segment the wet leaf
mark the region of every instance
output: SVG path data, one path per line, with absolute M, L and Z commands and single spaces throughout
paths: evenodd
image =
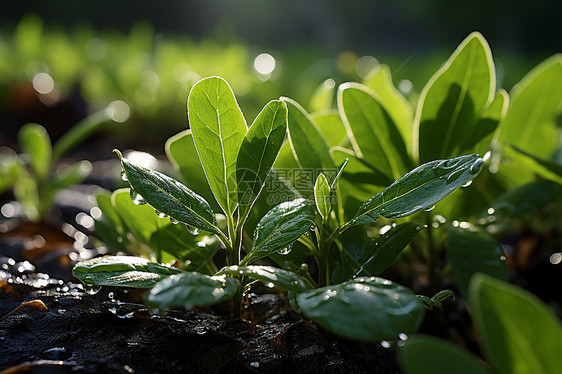
M 232 266 L 221 269 L 217 275 L 227 274 L 243 276 L 260 281 L 271 288 L 274 285 L 288 291 L 301 292 L 311 288 L 298 276 L 298 275 L 290 271 L 285 270 L 269 266 L 248 266 Z
M 183 271 L 178 269 L 150 262 L 143 258 L 128 256 L 106 256 L 80 262 L 75 265 L 73 269 L 73 275 L 87 285 L 111 286 L 145 288 L 151 288 L 160 280 L 173 274 L 177 274 Z
M 559 371 L 559 356 L 562 343 L 562 326 L 559 320 L 549 307 L 542 303 L 537 297 L 522 289 L 483 274 L 477 274 L 472 278 L 469 288 L 469 303 L 472 308 L 474 320 L 482 338 L 482 346 L 486 359 L 498 373 L 512 374 L 535 373 L 555 373 Z
M 287 130 L 287 108 L 285 103 L 281 101 L 270 101 L 263 109 L 257 117 L 252 125 L 248 130 L 240 148 L 236 163 L 236 168 L 238 188 L 238 199 L 241 219 L 245 220 L 246 217 L 265 184 L 266 180 L 283 144 Z
M 390 219 L 401 218 L 412 214 L 420 210 L 430 208 L 451 193 L 457 188 L 476 177 L 483 165 L 483 160 L 475 154 L 450 159 L 431 161 L 416 168 L 406 174 L 383 191 L 370 199 L 361 206 L 355 216 L 346 226 L 375 222 L 381 215 Z
M 468 295 L 468 287 L 471 277 L 478 272 L 487 274 L 503 281 L 508 281 L 509 275 L 504 253 L 499 243 L 493 238 L 484 233 L 475 232 L 468 229 L 455 228 L 451 228 L 448 233 L 447 244 L 447 258 L 452 267 L 453 272 L 462 296 L 466 298 Z
M 187 272 L 170 276 L 157 284 L 146 294 L 145 299 L 147 306 L 154 307 L 163 310 L 175 308 L 187 308 L 199 306 L 205 306 L 217 304 L 230 299 L 238 289 L 240 285 L 237 279 L 224 276 L 209 276 L 193 272 Z
M 252 248 L 246 257 L 240 262 L 242 266 L 258 259 L 269 255 L 287 247 L 308 231 L 311 225 L 313 225 L 316 212 L 315 205 L 306 199 L 301 198 L 295 200 L 282 203 L 270 210 L 259 222 L 254 232 Z
M 461 145 L 467 134 L 480 134 L 478 121 L 483 110 L 493 101 L 495 90 L 495 71 L 489 46 L 486 41 L 480 33 L 474 32 L 469 35 L 458 47 L 444 65 L 434 75 L 421 92 L 414 122 L 414 135 L 413 146 L 419 148 L 419 159 L 422 163 L 441 158 L 445 158 L 458 155 L 461 150 Z
M 419 301 L 413 292 L 404 287 L 381 278 L 369 277 L 362 277 L 343 283 L 306 291 L 296 295 L 292 302 L 294 308 L 319 325 L 335 334 L 348 339 L 360 341 L 379 341 L 385 339 L 396 339 L 400 333 L 412 333 L 418 329 L 423 319 L 425 311 L 423 304 Z
M 236 100 L 233 91 L 224 79 L 217 77 L 210 77 L 201 80 L 195 84 L 191 90 L 188 100 L 188 115 L 189 123 L 200 160 L 209 183 L 217 201 L 227 216 L 232 216 L 238 201 L 236 175 L 236 162 L 239 151 L 247 130 L 246 122 Z
M 128 181 L 135 193 L 141 196 L 143 200 L 150 204 L 153 208 L 181 222 L 200 229 L 214 233 L 219 233 L 220 231 L 216 225 L 216 219 L 208 203 L 201 197 L 182 184 L 171 178 L 161 173 L 133 164 L 122 158 L 121 154 L 117 151 L 121 159 L 122 166 L 126 173 Z
M 338 93 L 338 107 L 354 150 L 358 157 L 363 159 L 390 179 L 394 180 L 413 167 L 403 139 L 394 121 L 376 95 L 367 87 L 357 83 L 347 83 L 340 86 Z
M 404 346 L 398 350 L 398 356 L 401 368 L 405 374 L 419 374 L 423 373 L 442 374 L 458 373 L 473 374 L 489 374 L 492 372 L 478 361 L 478 358 L 467 351 L 460 348 L 450 342 L 430 336 L 420 335 L 409 337 Z

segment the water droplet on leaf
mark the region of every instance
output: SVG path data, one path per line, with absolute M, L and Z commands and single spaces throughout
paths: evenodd
M 194 235 L 198 235 L 202 232 L 201 231 L 200 229 L 190 225 L 185 225 L 187 229 L 187 230 L 190 234 L 196 236 Z
M 101 290 L 101 286 L 93 285 L 85 285 L 84 288 L 84 292 L 89 295 L 94 295 L 100 291 Z
M 475 174 L 476 174 L 481 170 L 483 163 L 484 165 L 484 161 L 482 158 L 478 158 L 475 162 L 470 168 L 470 173 Z
M 170 218 L 170 222 L 173 224 L 179 224 L 179 221 L 171 217 Z
M 433 205 L 425 209 L 423 210 L 427 212 L 428 212 L 434 209 L 435 207 L 435 205 Z
M 168 215 L 159 211 L 155 209 L 155 211 L 156 215 L 160 218 L 164 218 L 168 217 Z
M 291 251 L 293 247 L 293 244 L 292 244 L 287 247 L 283 249 L 281 249 L 278 253 L 278 254 L 283 255 L 288 255 Z
M 142 205 L 146 204 L 146 202 L 142 196 L 132 189 L 130 191 L 130 195 L 132 200 L 135 205 Z
M 462 185 L 461 184 L 461 188 L 465 188 L 470 186 L 471 185 L 473 181 L 471 180 L 469 180 L 469 181 L 465 183 Z
M 121 173 L 121 178 L 124 182 L 128 182 L 128 178 L 126 173 L 125 170 L 122 170 Z

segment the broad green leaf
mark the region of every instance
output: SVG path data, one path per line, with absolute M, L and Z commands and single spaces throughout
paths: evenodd
M 475 154 L 450 159 L 431 161 L 416 168 L 406 174 L 387 188 L 364 203 L 359 209 L 355 216 L 346 226 L 375 222 L 381 215 L 390 219 L 405 217 L 418 211 L 432 207 L 460 186 L 465 184 L 475 178 L 485 162 Z
M 182 271 L 178 269 L 153 263 L 145 259 L 131 256 L 106 256 L 80 262 L 75 265 L 73 269 L 73 275 L 87 285 L 111 286 L 145 288 L 151 288 L 159 281 L 173 274 L 181 273 Z
M 462 296 L 466 298 L 468 295 L 468 287 L 471 277 L 477 273 L 484 273 L 504 281 L 508 281 L 509 275 L 505 255 L 499 243 L 492 237 L 486 234 L 459 228 L 451 228 L 448 233 L 447 242 L 447 260 L 451 264 L 454 276 Z
M 562 186 L 556 183 L 546 180 L 540 180 L 507 191 L 495 200 L 491 208 L 494 214 L 501 217 L 521 217 L 521 215 L 529 213 L 535 213 L 539 211 L 548 203 L 562 196 Z
M 480 33 L 474 32 L 461 43 L 448 60 L 433 76 L 422 90 L 414 120 L 414 136 L 413 140 L 414 158 L 418 152 L 421 164 L 436 159 L 459 155 L 462 143 L 467 134 L 478 134 L 478 121 L 483 110 L 493 100 L 495 91 L 495 72 L 490 49 L 486 41 Z
M 343 146 L 348 145 L 349 141 L 345 127 L 337 110 L 333 109 L 334 110 L 327 110 L 311 113 L 311 118 L 320 130 L 329 146 Z
M 460 373 L 467 374 L 491 374 L 490 370 L 480 363 L 478 358 L 467 351 L 458 347 L 454 344 L 450 342 L 430 336 L 420 335 L 415 335 L 408 338 L 404 346 L 398 350 L 398 356 L 401 369 L 407 374 L 427 374 L 425 373 L 440 374 Z
M 347 83 L 340 86 L 338 93 L 338 107 L 354 150 L 357 155 L 389 178 L 396 179 L 411 168 L 412 164 L 403 139 L 397 127 L 389 113 L 374 93 L 367 87 L 357 83 Z
M 215 199 L 204 172 L 192 138 L 191 130 L 185 130 L 173 136 L 167 140 L 165 147 L 166 155 L 175 169 L 179 171 L 186 186 L 200 195 L 210 204 L 214 211 L 218 211 L 220 208 Z
M 392 228 L 386 232 L 378 235 L 374 238 L 367 237 L 365 231 L 357 232 L 352 233 L 353 237 L 343 243 L 342 254 L 342 268 L 339 275 L 339 281 L 347 280 L 355 276 L 378 276 L 389 266 L 390 266 L 402 251 L 419 232 L 423 226 L 419 224 L 411 222 L 407 222 Z
M 291 303 L 295 309 L 317 324 L 335 334 L 348 339 L 360 341 L 379 341 L 385 339 L 396 339 L 400 333 L 410 334 L 418 329 L 423 319 L 425 310 L 423 305 L 411 290 L 381 278 L 369 277 L 362 277 L 343 283 L 298 293 Z
M 318 86 L 313 93 L 310 99 L 308 108 L 313 112 L 331 109 L 332 107 L 333 100 L 335 88 L 335 82 L 332 78 L 327 79 Z
M 559 357 L 562 344 L 562 326 L 558 318 L 549 307 L 540 301 L 537 297 L 522 289 L 483 274 L 476 274 L 471 281 L 469 288 L 469 303 L 472 308 L 473 318 L 482 338 L 481 344 L 485 356 L 495 370 L 499 373 L 512 374 L 535 373 L 557 373 L 560 367 Z
M 18 135 L 19 140 L 22 150 L 29 155 L 31 168 L 39 180 L 43 180 L 47 178 L 51 165 L 51 161 L 52 151 L 50 138 L 44 127 L 34 123 L 30 123 L 25 125 L 19 130 Z
M 332 197 L 330 191 L 330 186 L 326 177 L 324 174 L 319 174 L 314 187 L 314 195 L 316 207 L 325 222 L 328 220 L 331 211 L 332 203 Z
M 134 197 L 139 203 L 145 202 L 150 204 L 153 208 L 185 224 L 196 228 L 218 234 L 221 232 L 216 225 L 216 219 L 208 203 L 201 197 L 182 184 L 171 178 L 156 171 L 150 170 L 137 165 L 131 164 L 118 153 L 121 160 L 122 165 L 133 191 Z
M 214 305 L 225 301 L 231 298 L 238 289 L 240 285 L 237 279 L 224 276 L 209 276 L 193 272 L 184 273 L 173 275 L 156 284 L 145 296 L 145 301 L 148 306 L 157 308 L 163 310 L 175 308 L 188 308 L 192 307 Z
M 310 181 L 302 181 L 307 184 L 305 190 L 312 192 L 314 182 L 318 174 L 323 171 L 335 170 L 335 165 L 331 157 L 327 143 L 320 131 L 310 116 L 298 103 L 291 99 L 283 97 L 281 99 L 287 104 L 288 110 L 288 130 L 290 144 L 295 158 L 304 171 L 309 171 L 312 173 Z
M 129 189 L 119 189 L 112 194 L 112 204 L 127 228 L 134 236 L 145 244 L 153 251 L 150 255 L 155 256 L 158 262 L 174 259 L 182 261 L 190 260 L 189 268 L 201 271 L 208 268 L 207 264 L 211 259 L 216 249 L 218 243 L 210 238 L 206 238 L 202 235 L 191 235 L 183 224 L 173 224 L 167 217 L 159 217 L 150 205 L 137 205 L 132 202 Z M 169 254 L 172 258 L 166 258 L 165 253 Z M 213 264 L 210 269 L 216 270 Z
M 265 284 L 268 287 L 276 286 L 288 291 L 299 292 L 305 291 L 311 288 L 296 274 L 290 271 L 285 270 L 269 266 L 254 266 L 234 266 L 226 267 L 220 270 L 216 275 L 221 275 L 225 274 L 243 276 L 258 280 Z
M 561 109 L 562 97 L 562 54 L 557 54 L 541 63 L 525 76 L 510 92 L 511 102 L 504 119 L 500 125 L 498 141 L 513 144 L 523 150 L 543 159 L 549 159 L 559 145 L 559 131 L 556 126 L 555 120 Z
M 197 151 L 208 181 L 217 201 L 227 216 L 231 216 L 237 206 L 236 179 L 236 162 L 241 145 L 247 131 L 246 122 L 230 87 L 226 81 L 218 77 L 210 77 L 201 80 L 195 84 L 191 90 L 188 100 L 188 119 Z
M 88 177 L 92 169 L 92 164 L 88 161 L 84 160 L 73 164 L 61 170 L 57 169 L 56 173 L 56 177 L 53 181 L 50 187 L 55 190 L 68 187 L 77 184 L 81 183 L 84 179 Z
M 411 105 L 406 99 L 395 87 L 392 80 L 392 75 L 389 66 L 384 64 L 380 64 L 372 70 L 367 78 L 365 79 L 364 84 L 374 92 L 379 101 L 389 114 L 399 131 L 409 152 L 412 148 L 413 116 L 413 110 Z
M 241 265 L 245 265 L 260 258 L 265 257 L 288 247 L 300 237 L 306 233 L 314 222 L 316 211 L 315 204 L 306 199 L 300 198 L 295 200 L 282 203 L 276 206 L 272 209 L 261 219 L 256 228 L 253 235 L 253 243 L 252 248 L 246 257 L 241 261 Z
M 524 167 L 546 179 L 562 184 L 562 165 L 549 160 L 543 159 L 522 150 L 514 145 L 510 145 L 507 147 L 503 148 L 504 152 L 515 159 L 518 167 Z
M 266 182 L 267 177 L 278 155 L 286 135 L 287 129 L 287 108 L 285 103 L 281 101 L 272 101 L 265 106 L 249 129 L 243 141 L 238 155 L 236 167 L 240 216 L 243 223 Z

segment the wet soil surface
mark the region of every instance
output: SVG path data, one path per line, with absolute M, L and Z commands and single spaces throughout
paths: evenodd
M 200 310 L 173 311 L 162 314 L 152 314 L 142 302 L 142 291 L 127 288 L 105 287 L 94 294 L 89 294 L 70 273 L 71 265 L 80 257 L 97 255 L 91 250 L 77 250 L 61 236 L 55 247 L 33 235 L 26 238 L 2 235 L 0 239 L 0 373 L 62 373 L 69 372 L 92 373 L 251 373 L 398 373 L 394 345 L 362 344 L 340 339 L 323 331 L 290 310 L 284 297 L 277 294 L 253 295 L 248 301 L 246 315 L 251 317 L 251 322 L 221 317 L 216 313 L 229 308 L 227 304 L 214 309 Z

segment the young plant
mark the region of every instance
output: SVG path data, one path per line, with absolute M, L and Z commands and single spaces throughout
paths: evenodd
M 82 120 L 66 133 L 53 145 L 45 128 L 38 124 L 30 123 L 23 126 L 18 133 L 19 143 L 23 153 L 17 156 L 14 151 L 1 158 L 2 168 L 0 168 L 0 190 L 12 188 L 15 198 L 21 204 L 25 217 L 34 222 L 44 221 L 53 203 L 54 197 L 59 190 L 81 182 L 90 174 L 92 166 L 89 161 L 80 161 L 62 169 L 55 167 L 61 156 L 100 128 L 103 124 L 112 119 L 109 109 L 94 113 Z
M 149 271 L 145 260 L 116 257 L 106 257 L 77 264 L 73 273 L 87 284 L 131 286 L 130 277 L 134 278 L 137 286 L 151 288 L 146 297 L 147 304 L 163 309 L 188 306 L 210 305 L 234 298 L 233 313 L 238 314 L 242 293 L 251 280 L 258 280 L 287 290 L 294 308 L 330 331 L 348 338 L 367 341 L 393 338 L 401 332 L 414 332 L 423 318 L 425 308 L 413 292 L 404 287 L 376 277 L 390 264 L 423 226 L 415 223 L 406 223 L 376 237 L 354 253 L 345 246 L 344 234 L 357 228 L 362 235 L 366 230 L 359 225 L 371 224 L 381 217 L 392 219 L 401 218 L 430 207 L 478 174 L 484 162 L 476 154 L 425 163 L 405 174 L 383 191 L 367 200 L 350 220 L 343 222 L 336 218 L 338 182 L 347 162 L 330 171 L 333 162 L 327 148 L 314 135 L 315 127 L 295 102 L 286 98 L 269 102 L 248 129 L 229 85 L 219 77 L 210 77 L 202 80 L 193 87 L 188 100 L 188 113 L 193 143 L 209 186 L 218 205 L 226 217 L 226 230 L 218 226 L 215 212 L 207 201 L 183 184 L 163 174 L 131 163 L 119 153 L 125 176 L 131 186 L 131 197 L 136 204 L 148 203 L 160 217 L 169 216 L 170 220 L 183 223 L 191 234 L 196 235 L 203 231 L 216 235 L 225 248 L 227 266 L 212 275 L 180 270 L 175 275 L 154 265 Z M 288 128 L 291 143 L 303 168 L 294 171 L 310 171 L 315 178 L 314 187 L 304 195 L 285 201 L 286 195 L 279 197 L 281 204 L 272 204 L 273 191 L 266 186 L 268 181 L 283 184 L 272 171 Z M 269 205 L 274 205 L 256 224 L 250 240 L 247 224 L 253 210 L 262 210 Z M 313 277 L 299 259 L 304 246 L 304 257 L 313 256 L 318 264 L 317 279 Z M 251 264 L 266 257 L 285 264 L 286 269 Z M 175 139 L 167 148 L 173 154 L 179 139 Z M 304 245 L 299 250 L 290 250 L 297 240 Z M 270 197 L 264 202 L 262 192 Z M 297 138 L 294 131 L 302 131 Z

